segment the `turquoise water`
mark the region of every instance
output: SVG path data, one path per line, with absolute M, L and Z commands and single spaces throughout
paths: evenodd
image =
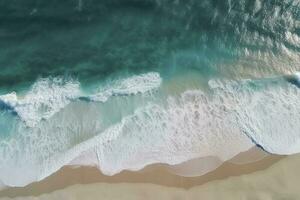
M 41 1 L 29 0 L 22 2 L 2 0 L 0 5 L 0 180 L 4 185 L 21 186 L 43 179 L 80 156 L 85 156 L 84 165 L 97 165 L 104 173 L 111 175 L 126 169 L 138 170 L 149 164 L 160 163 L 176 164 L 199 157 L 215 156 L 224 161 L 256 145 L 271 153 L 290 154 L 299 152 L 300 100 L 299 81 L 300 15 L 299 1 L 256 0 L 230 1 L 206 0 L 202 1 L 190 0 L 100 0 Z
M 254 68 L 262 73 L 294 70 L 293 63 L 280 61 L 283 66 L 276 68 L 259 56 L 254 56 L 253 63 L 247 59 L 246 50 L 251 54 L 259 53 L 270 57 L 282 54 L 281 44 L 293 53 L 299 49 L 297 41 L 288 41 L 286 34 L 291 33 L 298 37 L 299 29 L 297 20 L 299 16 L 298 4 L 291 1 L 284 2 L 278 1 L 266 1 L 259 3 L 252 1 L 233 2 L 213 1 L 177 1 L 95 1 L 91 0 L 83 1 L 72 0 L 61 2 L 39 2 L 35 1 L 14 3 L 10 1 L 1 1 L 1 53 L 1 88 L 15 89 L 26 83 L 30 85 L 39 77 L 70 75 L 77 77 L 82 81 L 93 81 L 105 78 L 116 73 L 139 73 L 147 71 L 159 70 L 167 75 L 179 70 L 197 69 L 212 76 L 228 72 L 239 71 L 238 67 L 231 66 L 237 61 L 245 63 L 245 71 Z

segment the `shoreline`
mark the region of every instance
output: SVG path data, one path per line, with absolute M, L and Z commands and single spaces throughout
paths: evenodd
M 16 188 L 12 187 L 0 191 L 0 197 L 8 197 L 12 198 L 16 197 L 37 196 L 48 193 L 51 193 L 55 191 L 64 189 L 71 186 L 80 184 L 82 185 L 98 183 L 106 183 L 110 184 L 123 183 L 140 183 L 153 184 L 163 186 L 187 189 L 214 181 L 225 179 L 229 177 L 242 175 L 266 169 L 283 158 L 285 156 L 272 155 L 268 155 L 260 160 L 244 164 L 235 164 L 228 161 L 224 162 L 221 166 L 216 169 L 201 176 L 191 177 L 183 177 L 170 172 L 171 166 L 160 164 L 154 164 L 146 167 L 139 171 L 128 171 L 126 170 L 113 176 L 107 176 L 101 173 L 101 171 L 95 167 L 74 167 L 66 166 L 50 176 L 41 181 L 33 183 L 25 187 Z M 245 158 L 245 153 L 241 153 L 242 157 L 240 158 Z M 231 160 L 238 160 L 234 158 Z
M 300 166 L 300 154 L 285 157 L 267 169 L 240 176 L 230 177 L 224 180 L 218 180 L 194 187 L 188 189 L 158 185 L 147 183 L 98 183 L 81 185 L 80 183 L 48 194 L 44 194 L 37 197 L 32 196 L 16 198 L 13 199 L 32 200 L 59 200 L 63 199 L 78 200 L 97 200 L 101 199 L 112 200 L 150 200 L 154 199 L 175 200 L 199 200 L 199 198 L 207 200 L 231 200 L 235 199 L 252 200 L 263 200 L 270 199 L 274 200 L 291 199 L 298 199 L 300 194 L 299 187 L 300 174 L 294 172 L 297 172 Z M 11 198 L 0 198 L 2 200 L 7 200 Z

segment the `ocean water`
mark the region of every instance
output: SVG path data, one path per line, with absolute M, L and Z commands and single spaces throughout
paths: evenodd
M 296 0 L 248 0 L 234 1 L 202 0 L 116 0 L 16 1 L 0 0 L 0 184 L 8 186 L 23 186 L 47 177 L 65 165 L 72 164 L 97 166 L 105 174 L 112 175 L 126 169 L 137 170 L 154 163 L 163 163 L 175 165 L 197 158 L 214 156 L 223 162 L 256 146 L 270 153 L 283 155 L 300 153 L 300 66 L 300 2 Z

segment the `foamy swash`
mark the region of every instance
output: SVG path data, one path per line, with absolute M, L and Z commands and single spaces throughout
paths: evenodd
M 266 79 L 233 81 L 223 80 L 210 80 L 208 91 L 197 89 L 182 91 L 179 95 L 168 86 L 168 80 L 164 81 L 158 73 L 152 72 L 115 81 L 109 84 L 102 84 L 96 91 L 88 92 L 81 87 L 79 81 L 59 79 L 42 79 L 36 82 L 32 87 L 23 97 L 19 97 L 14 93 L 0 96 L 1 107 L 0 124 L 2 137 L 0 143 L 0 181 L 6 186 L 23 186 L 35 181 L 41 180 L 68 164 L 97 166 L 105 174 L 112 175 L 126 169 L 137 170 L 154 163 L 166 163 L 172 165 L 176 165 L 195 158 L 216 157 L 222 161 L 228 160 L 241 152 L 246 151 L 257 144 L 269 152 L 279 154 L 291 154 L 300 152 L 300 121 L 300 92 L 298 83 L 299 79 L 298 75 Z M 188 85 L 189 76 L 184 77 Z
M 9 94 L 0 96 L 0 103 L 5 107 L 14 112 L 25 122 L 27 126 L 33 127 L 40 121 L 43 119 L 48 119 L 71 102 L 78 99 L 104 102 L 114 95 L 127 95 L 147 92 L 158 87 L 161 83 L 161 79 L 158 73 L 149 73 L 138 76 L 134 76 L 117 82 L 110 83 L 110 85 L 100 89 L 96 94 L 87 95 L 82 91 L 80 89 L 80 83 L 73 80 L 65 80 L 61 78 L 41 79 L 33 85 L 30 91 L 22 98 L 18 99 L 17 94 L 13 92 Z

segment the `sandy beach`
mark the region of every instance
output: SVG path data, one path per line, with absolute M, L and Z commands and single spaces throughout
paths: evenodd
M 198 186 L 187 189 L 175 187 L 169 187 L 156 184 L 142 183 L 113 183 L 78 184 L 49 194 L 42 195 L 38 197 L 17 198 L 19 199 L 34 200 L 40 199 L 43 200 L 57 200 L 55 199 L 80 200 L 82 199 L 89 200 L 103 199 L 108 200 L 155 200 L 159 199 L 170 200 L 197 200 L 201 199 L 208 200 L 266 200 L 299 199 L 299 182 L 300 176 L 297 172 L 300 166 L 300 154 L 286 157 L 275 163 L 267 169 L 240 176 L 231 177 L 223 180 L 217 180 Z
M 202 176 L 192 177 L 185 177 L 176 175 L 171 172 L 171 167 L 166 165 L 157 164 L 149 166 L 140 171 L 134 172 L 128 171 L 124 171 L 119 174 L 112 176 L 103 175 L 97 168 L 91 167 L 65 167 L 42 181 L 34 183 L 22 188 L 8 188 L 0 191 L 0 197 L 9 197 L 13 198 L 15 197 L 38 196 L 71 187 L 78 187 L 79 184 L 87 187 L 92 184 L 113 184 L 113 185 L 122 183 L 125 184 L 154 184 L 163 187 L 172 187 L 184 189 L 184 190 L 209 183 L 213 181 L 225 179 L 229 177 L 247 174 L 266 169 L 283 158 L 282 156 L 268 155 L 260 160 L 255 162 L 243 164 L 233 164 L 233 163 L 245 162 L 246 157 L 249 159 L 256 160 L 254 153 L 258 159 L 262 156 L 262 152 L 256 149 L 241 154 L 234 158 L 230 162 L 226 162 L 215 170 Z M 196 161 L 192 161 L 191 165 Z

